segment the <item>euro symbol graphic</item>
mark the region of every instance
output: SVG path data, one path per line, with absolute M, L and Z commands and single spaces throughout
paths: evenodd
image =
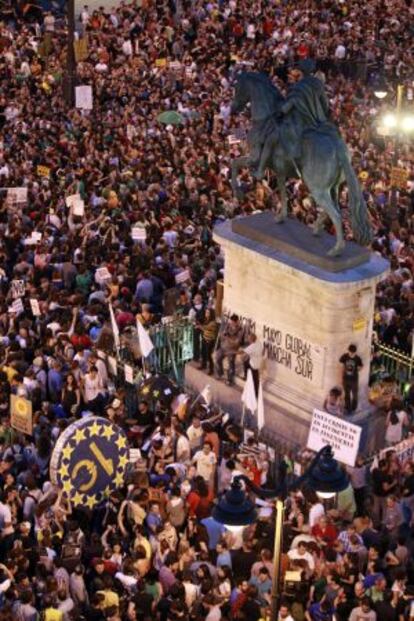
M 72 472 L 72 479 L 75 480 L 78 474 L 83 467 L 89 475 L 89 480 L 79 486 L 79 490 L 83 492 L 87 492 L 95 483 L 97 479 L 97 468 L 94 462 L 90 460 L 86 459 L 77 463 Z M 84 477 L 81 478 L 84 479 Z

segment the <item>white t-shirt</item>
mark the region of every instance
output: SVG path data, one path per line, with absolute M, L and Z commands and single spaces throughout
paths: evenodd
M 193 450 L 197 448 L 199 448 L 203 434 L 203 430 L 201 426 L 197 428 L 192 425 L 190 425 L 190 426 L 187 430 L 187 436 L 189 440 L 191 449 Z
M 396 443 L 402 440 L 402 434 L 403 422 L 406 415 L 405 411 L 400 411 L 395 413 L 398 418 L 398 421 L 395 425 L 390 423 L 387 427 L 385 437 L 386 442 L 391 443 Z
M 12 519 L 11 510 L 8 504 L 3 504 L 5 503 L 0 502 L 0 515 L 1 535 L 6 536 L 11 534 L 15 531 L 12 525 Z M 6 526 L 7 523 L 10 526 Z
M 308 564 L 310 570 L 313 571 L 315 567 L 315 565 L 313 557 L 310 553 L 306 551 L 305 553 L 301 555 L 296 548 L 292 550 L 289 550 L 288 555 L 289 559 L 294 560 L 305 560 Z
M 90 374 L 86 374 L 84 380 L 84 391 L 86 403 L 87 402 L 94 400 L 98 395 L 103 393 L 102 380 L 97 373 L 94 379 Z
M 309 515 L 309 525 L 311 529 L 319 520 L 325 513 L 325 511 L 324 507 L 322 503 L 318 503 L 314 505 L 310 508 Z
M 206 455 L 203 450 L 199 450 L 194 456 L 194 462 L 196 463 L 197 471 L 197 475 L 201 476 L 207 481 L 209 481 L 214 471 L 217 460 L 215 454 L 212 450 Z

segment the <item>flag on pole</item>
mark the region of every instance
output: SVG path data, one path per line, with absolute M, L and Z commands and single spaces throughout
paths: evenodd
M 257 412 L 257 416 L 258 430 L 260 431 L 263 427 L 265 423 L 264 414 L 264 403 L 263 390 L 262 383 L 260 380 L 259 387 L 258 397 Z
M 203 398 L 207 406 L 210 406 L 212 401 L 212 394 L 211 387 L 208 383 L 203 389 L 200 394 L 201 398 Z
M 115 346 L 117 350 L 120 348 L 120 335 L 118 325 L 117 325 L 112 305 L 113 304 L 109 303 L 109 309 L 112 329 L 114 338 Z
M 254 384 L 253 378 L 252 374 L 251 369 L 248 369 L 247 375 L 247 379 L 245 383 L 241 399 L 245 407 L 251 411 L 252 413 L 256 412 L 257 408 L 257 401 Z
M 142 356 L 146 358 L 151 353 L 154 348 L 154 346 L 150 337 L 145 329 L 139 320 L 137 320 L 137 329 L 140 348 Z

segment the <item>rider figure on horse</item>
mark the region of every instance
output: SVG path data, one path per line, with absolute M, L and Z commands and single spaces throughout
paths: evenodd
M 324 131 L 339 132 L 329 121 L 330 117 L 329 104 L 324 85 L 322 81 L 312 75 L 316 67 L 315 62 L 309 58 L 299 62 L 289 73 L 289 79 L 294 82 L 288 91 L 285 103 L 280 107 L 283 117 L 279 121 L 277 129 L 268 136 L 261 152 L 260 162 L 255 176 L 259 179 L 263 178 L 270 157 L 274 151 L 275 143 L 280 142 L 283 146 L 288 157 L 294 161 L 300 154 L 302 137 L 305 129 L 318 129 Z

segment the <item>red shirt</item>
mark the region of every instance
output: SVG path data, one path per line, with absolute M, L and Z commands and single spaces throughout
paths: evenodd
M 317 524 L 312 527 L 311 533 L 314 537 L 319 538 L 326 542 L 329 547 L 332 547 L 336 540 L 338 534 L 336 528 L 332 524 L 328 524 L 323 530 L 319 524 Z
M 189 509 L 189 515 L 197 517 L 200 520 L 205 518 L 209 516 L 211 511 L 211 505 L 214 498 L 213 494 L 210 490 L 206 497 L 202 497 L 195 491 L 191 491 L 187 498 L 187 502 Z

